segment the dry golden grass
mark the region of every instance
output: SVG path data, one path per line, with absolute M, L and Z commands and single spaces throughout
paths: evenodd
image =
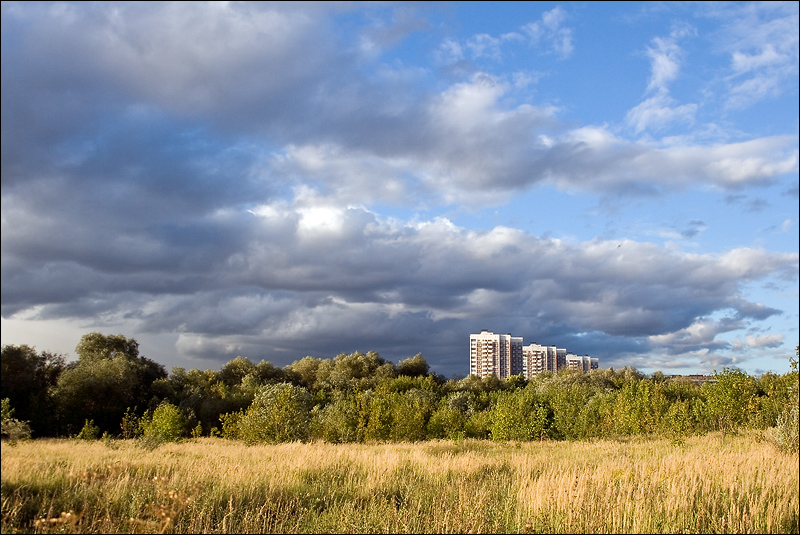
M 479 441 L 336 445 L 321 443 L 248 447 L 236 442 L 207 438 L 165 445 L 149 452 L 132 441 L 117 441 L 112 448 L 100 441 L 40 440 L 2 446 L 2 532 L 353 532 L 573 532 L 666 533 L 691 532 L 749 533 L 798 532 L 798 456 L 782 454 L 753 434 L 721 438 L 717 435 L 690 438 L 678 446 L 667 440 L 649 440 L 504 444 Z

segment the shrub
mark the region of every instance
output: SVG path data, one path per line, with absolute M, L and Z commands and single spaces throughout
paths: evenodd
M 10 398 L 4 398 L 2 401 L 2 421 L 0 434 L 4 437 L 8 438 L 10 444 L 14 444 L 18 440 L 30 438 L 31 434 L 31 430 L 27 422 L 18 420 L 13 417 L 14 410 L 10 405 Z
M 186 418 L 180 409 L 168 402 L 162 402 L 155 410 L 150 418 L 142 421 L 142 428 L 146 437 L 157 442 L 174 442 L 183 436 L 186 425 Z
M 121 421 L 120 425 L 123 438 L 128 439 L 136 438 L 142 434 L 142 428 L 140 418 L 135 413 L 135 409 L 128 407 Z
M 492 410 L 491 436 L 493 440 L 500 441 L 514 440 L 519 441 L 528 441 L 543 438 L 547 424 L 548 409 L 537 397 L 535 392 L 531 389 L 519 389 L 511 391 L 502 392 Z
M 239 420 L 238 425 L 238 437 L 249 444 L 264 442 L 275 443 L 307 439 L 309 435 L 310 411 L 312 404 L 312 397 L 306 388 L 286 383 L 260 386 L 251 405 Z
M 798 375 L 798 357 L 789 360 L 792 370 L 788 375 L 788 378 L 791 383 L 789 387 L 788 400 L 781 415 L 778 418 L 775 436 L 776 445 L 783 451 L 791 453 L 797 453 L 800 449 L 800 375 Z M 800 354 L 800 349 L 795 350 Z
M 244 413 L 243 411 L 236 411 L 238 412 L 233 412 L 222 414 L 218 417 L 221 423 L 222 429 L 221 435 L 223 438 L 233 440 L 239 438 L 239 422 Z
M 76 438 L 83 440 L 97 440 L 100 436 L 100 431 L 99 427 L 94 424 L 94 420 L 86 419 L 84 425 L 80 431 L 77 435 Z
M 193 428 L 192 433 L 192 438 L 197 438 L 202 437 L 203 432 L 203 428 L 201 423 L 199 421 L 196 426 Z

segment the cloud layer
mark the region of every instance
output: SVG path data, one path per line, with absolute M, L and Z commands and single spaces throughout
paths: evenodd
M 698 187 L 734 191 L 774 183 L 798 168 L 797 133 L 727 139 L 633 137 L 696 123 L 700 103 L 680 103 L 667 89 L 681 73 L 680 41 L 692 32 L 683 27 L 646 45 L 653 72 L 641 103 L 632 107 L 619 126 L 564 123 L 559 105 L 518 99 L 519 77 L 473 66 L 445 83 L 430 68 L 382 61 L 382 55 L 410 34 L 427 28 L 426 15 L 409 8 L 296 4 L 28 4 L 3 3 L 2 41 L 2 317 L 79 318 L 129 326 L 138 332 L 176 333 L 179 354 L 223 361 L 239 353 L 284 364 L 308 354 L 328 357 L 340 351 L 376 349 L 394 360 L 422 351 L 444 373 L 461 372 L 465 335 L 480 328 L 504 330 L 605 358 L 604 365 L 621 365 L 648 353 L 664 355 L 663 365 L 719 359 L 718 349 L 776 348 L 777 335 L 749 336 L 737 346 L 718 337 L 782 313 L 753 301 L 744 291 L 748 283 L 770 280 L 796 286 L 798 255 L 745 245 L 722 253 L 687 253 L 646 242 L 554 239 L 506 226 L 474 231 L 443 216 L 397 218 L 381 213 L 380 205 L 408 209 L 501 206 L 518 193 L 544 186 L 585 195 L 656 196 Z M 523 46 L 567 62 L 576 49 L 568 12 L 558 7 L 503 35 L 479 34 L 465 40 L 446 38 L 431 56 L 441 67 L 478 59 L 499 60 L 506 46 Z M 798 48 L 796 44 L 729 46 L 732 75 L 727 81 L 731 106 L 770 92 L 744 86 L 781 79 Z M 703 221 L 691 221 L 691 237 L 705 228 Z

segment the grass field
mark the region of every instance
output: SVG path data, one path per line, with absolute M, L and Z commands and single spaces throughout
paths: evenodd
M 146 450 L 132 441 L 37 440 L 2 446 L 2 532 L 208 532 L 215 533 L 258 532 L 482 532 L 753 533 L 798 532 L 798 456 L 781 453 L 754 433 L 722 438 L 718 435 L 688 438 L 682 444 L 663 439 L 621 441 L 557 442 L 510 444 L 468 440 L 366 445 L 359 444 L 299 443 L 250 447 L 223 439 L 203 438 Z

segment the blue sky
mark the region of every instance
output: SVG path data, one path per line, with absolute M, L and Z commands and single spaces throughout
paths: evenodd
M 798 3 L 519 2 L 411 3 L 2 3 L 2 344 L 27 344 L 72 356 L 82 334 L 95 331 L 136 337 L 143 354 L 168 366 L 216 369 L 237 355 L 284 365 L 308 355 L 327 359 L 343 352 L 375 350 L 392 362 L 420 353 L 445 376 L 468 373 L 468 335 L 485 328 L 600 358 L 601 367 L 633 366 L 645 372 L 706 373 L 735 365 L 750 373 L 785 372 L 798 340 Z

